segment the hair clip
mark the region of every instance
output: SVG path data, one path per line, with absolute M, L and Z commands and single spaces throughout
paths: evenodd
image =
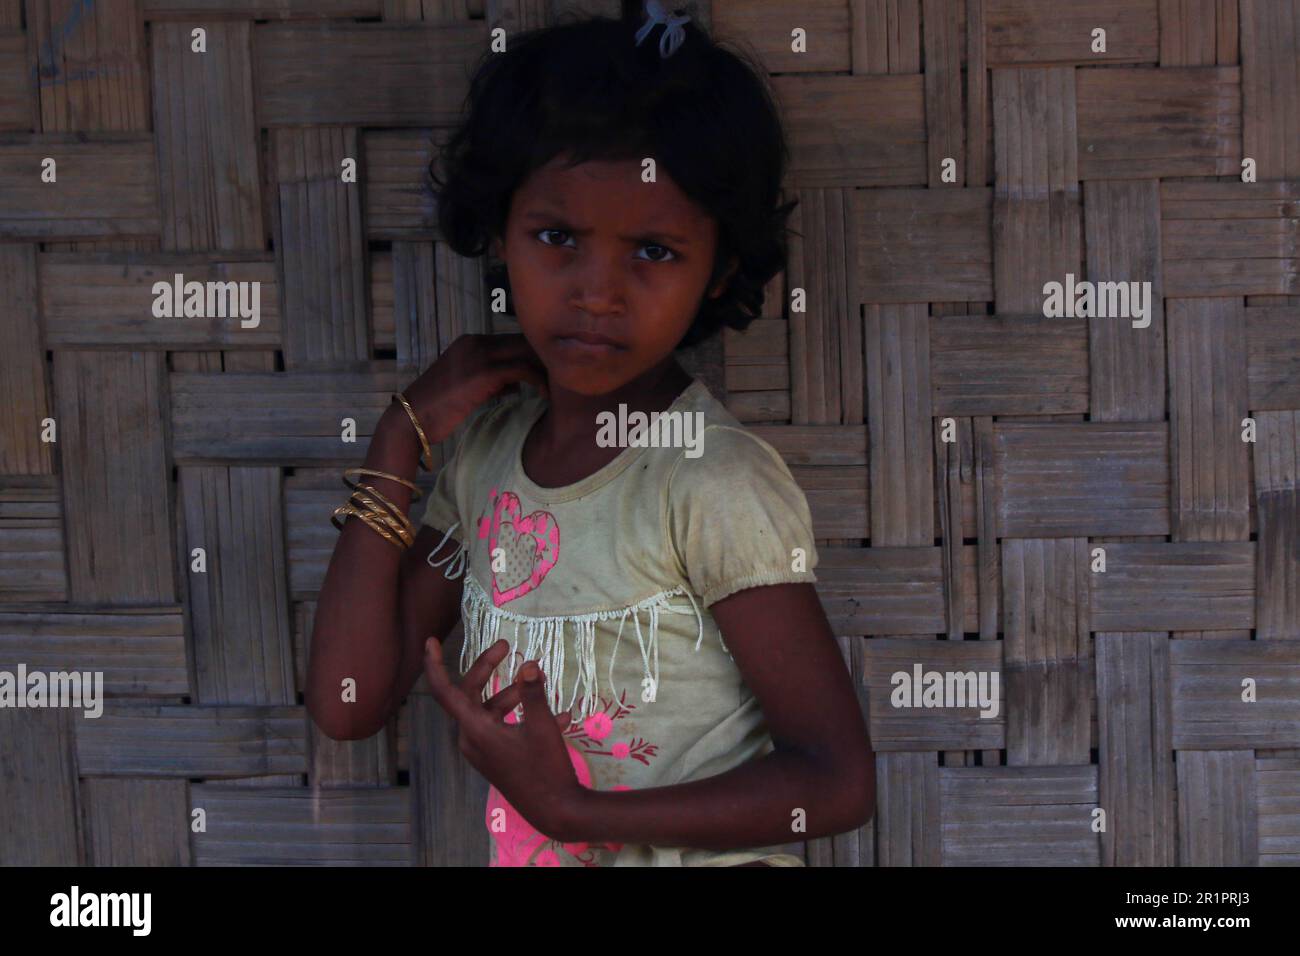
M 682 25 L 690 20 L 689 16 L 670 16 L 660 0 L 645 0 L 645 11 L 649 18 L 637 32 L 635 45 L 639 46 L 657 24 L 663 24 L 666 28 L 661 36 L 659 47 L 661 59 L 672 55 L 685 40 L 685 31 Z

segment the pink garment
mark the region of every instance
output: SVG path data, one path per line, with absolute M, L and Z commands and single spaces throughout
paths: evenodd
M 495 846 L 495 856 L 490 866 L 563 866 L 558 853 L 563 852 L 587 866 L 600 865 L 591 844 L 584 842 L 562 844 L 537 831 L 502 795 L 495 787 L 490 785 L 486 808 L 485 822 Z M 569 729 L 588 739 L 600 740 L 610 734 L 613 723 L 607 713 L 597 713 L 576 727 L 571 724 Z M 589 789 L 593 788 L 591 771 L 584 754 L 566 739 L 565 746 L 579 783 Z M 596 845 L 596 849 L 621 850 L 622 843 L 609 842 Z M 613 746 L 622 752 L 621 760 L 627 757 L 628 744 L 620 742 Z M 500 677 L 494 674 L 492 681 L 492 694 L 500 690 Z M 653 756 L 655 746 L 642 743 L 641 750 Z M 513 712 L 505 717 L 507 723 L 518 723 L 517 713 Z M 627 785 L 615 785 L 612 790 L 628 790 Z M 602 755 L 610 755 L 608 751 L 594 751 Z

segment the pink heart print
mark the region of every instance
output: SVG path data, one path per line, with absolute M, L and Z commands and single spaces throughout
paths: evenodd
M 499 574 L 493 569 L 493 601 L 497 607 L 522 596 L 537 587 L 559 560 L 559 530 L 553 514 L 540 509 L 521 517 L 519 498 L 512 492 L 503 492 L 496 496 L 489 538 L 490 552 L 494 565 L 499 546 L 503 548 L 508 564 L 507 569 Z

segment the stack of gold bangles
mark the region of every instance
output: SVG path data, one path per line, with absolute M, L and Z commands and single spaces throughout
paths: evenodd
M 349 480 L 349 476 L 371 475 L 392 480 L 412 489 L 415 496 L 412 501 L 418 500 L 422 493 L 416 484 L 398 476 L 369 468 L 350 468 L 343 471 L 343 482 L 354 491 L 348 502 L 334 510 L 330 521 L 341 531 L 343 526 L 339 516 L 355 516 L 401 550 L 408 548 L 414 543 L 415 531 L 413 522 L 372 485 Z M 424 431 L 420 425 L 409 402 L 399 393 L 393 393 L 393 399 L 401 402 L 418 435 L 422 448 L 419 464 L 427 471 L 432 471 L 432 451 Z

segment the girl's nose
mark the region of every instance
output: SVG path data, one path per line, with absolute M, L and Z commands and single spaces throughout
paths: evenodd
M 572 298 L 574 305 L 590 313 L 603 313 L 621 310 L 624 306 L 624 296 L 625 264 L 616 253 L 591 253 L 584 257 L 583 265 L 576 271 L 574 292 Z

